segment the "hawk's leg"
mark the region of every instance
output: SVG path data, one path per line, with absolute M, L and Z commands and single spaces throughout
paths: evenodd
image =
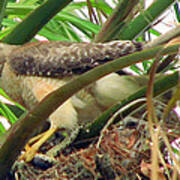
M 26 161 L 26 162 L 30 162 L 32 160 L 39 149 L 54 133 L 59 129 L 57 128 L 51 128 L 45 132 L 34 137 L 26 144 L 25 149 L 25 153 L 21 155 L 20 159 L 22 159 Z M 53 157 L 57 155 L 58 153 L 59 152 L 69 145 L 77 136 L 79 131 L 79 127 L 69 131 L 67 135 L 63 141 L 52 148 L 46 153 L 49 156 L 53 156 Z
M 51 123 L 50 129 L 34 138 L 29 142 L 25 149 L 27 151 L 21 157 L 21 159 L 23 159 L 27 162 L 31 161 L 39 149 L 55 132 L 59 130 L 64 130 L 69 133 L 67 137 L 58 145 L 55 146 L 55 150 L 51 150 L 49 154 L 53 155 L 53 156 L 57 154 L 57 152 L 62 150 L 63 149 L 68 145 L 76 138 L 78 131 L 77 113 L 72 104 L 71 99 L 69 99 L 60 106 L 55 112 L 50 115 L 49 119 Z M 37 95 L 42 95 L 43 90 L 41 88 L 40 90 L 41 85 L 38 90 L 39 91 L 41 91 L 38 94 L 37 90 L 38 89 L 34 87 L 34 89 L 33 89 L 36 95 L 37 98 L 39 96 Z M 44 85 L 43 88 L 44 90 L 45 84 L 42 85 Z
M 31 161 L 32 160 L 39 149 L 52 135 L 56 132 L 58 128 L 50 128 L 50 129 L 43 133 L 33 138 L 26 144 L 25 149 L 25 153 L 20 156 L 20 159 L 22 159 L 26 161 L 27 162 Z M 30 145 L 33 144 L 32 146 Z

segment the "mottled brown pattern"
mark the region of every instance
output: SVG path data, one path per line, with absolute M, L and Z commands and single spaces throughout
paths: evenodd
M 54 77 L 61 78 L 65 76 L 70 76 L 73 74 L 81 74 L 97 66 L 106 62 L 142 49 L 142 44 L 140 43 L 128 41 L 113 41 L 106 43 L 87 43 L 83 42 L 79 43 L 63 42 L 59 42 L 35 43 L 32 45 L 26 45 L 13 51 L 9 59 L 9 63 L 14 71 L 18 74 L 25 75 L 31 75 L 47 77 Z

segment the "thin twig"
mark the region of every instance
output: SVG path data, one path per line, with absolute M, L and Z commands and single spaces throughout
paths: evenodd
M 114 120 L 117 116 L 118 115 L 132 106 L 140 102 L 146 101 L 146 98 L 140 98 L 142 99 L 138 99 L 132 102 L 131 102 L 127 105 L 120 109 L 108 120 L 106 124 L 102 130 L 98 141 L 96 145 L 96 148 L 99 148 L 101 142 L 107 128 L 112 124 Z

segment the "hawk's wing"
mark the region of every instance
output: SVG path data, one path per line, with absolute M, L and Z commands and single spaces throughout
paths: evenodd
M 26 75 L 61 78 L 73 75 L 74 74 L 81 74 L 99 65 L 120 57 L 137 51 L 142 50 L 143 44 L 135 42 L 127 41 L 114 41 L 106 43 L 87 43 L 83 42 L 79 43 L 72 43 L 68 42 L 54 41 L 55 42 L 37 43 L 23 46 L 14 50 L 11 54 L 8 59 L 9 63 L 12 68 L 17 74 Z

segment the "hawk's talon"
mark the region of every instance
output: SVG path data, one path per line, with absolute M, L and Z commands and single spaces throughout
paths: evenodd
M 36 153 L 37 153 L 39 149 L 43 144 L 46 140 L 47 140 L 54 134 L 57 129 L 58 128 L 51 128 L 45 132 L 41 134 L 36 137 L 32 138 L 27 144 L 25 147 L 25 153 L 21 155 L 19 159 L 22 160 L 27 161 L 25 162 L 30 162 L 34 157 Z M 37 141 L 31 146 L 30 145 L 31 143 L 32 145 L 33 141 Z

